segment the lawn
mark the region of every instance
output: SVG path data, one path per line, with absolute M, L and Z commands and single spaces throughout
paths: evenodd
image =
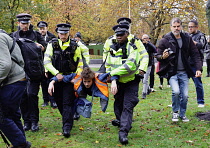
M 157 75 L 155 78 L 155 88 L 157 91 L 150 94 L 143 101 L 141 98 L 134 111 L 134 121 L 132 125 L 132 128 L 128 136 L 129 144 L 125 147 L 142 148 L 168 148 L 175 147 L 190 148 L 188 147 L 205 148 L 210 147 L 210 125 L 208 121 L 201 121 L 194 115 L 198 112 L 206 112 L 210 110 L 210 91 L 209 93 L 210 78 L 205 77 L 206 72 L 204 72 L 203 82 L 204 86 L 206 106 L 203 108 L 198 108 L 197 105 L 195 89 L 193 82 L 190 80 L 188 108 L 186 115 L 190 120 L 190 122 L 184 123 L 181 121 L 175 123 L 171 121 L 171 108 L 166 105 L 171 104 L 171 89 L 166 87 L 166 81 L 165 79 L 163 91 L 159 89 L 159 79 Z M 63 138 L 62 133 L 61 125 L 62 127 L 61 117 L 57 109 L 53 109 L 50 107 L 41 107 L 43 101 L 40 93 L 40 120 L 39 125 L 41 129 L 37 132 L 26 131 L 27 140 L 32 143 L 32 148 L 66 148 L 70 147 L 81 148 L 105 148 L 124 147 L 118 141 L 118 128 L 111 125 L 111 120 L 115 119 L 113 108 L 114 99 L 112 94 L 110 94 L 110 98 L 109 105 L 106 112 L 104 114 L 100 109 L 99 100 L 98 98 L 94 98 L 92 117 L 89 119 L 81 117 L 79 120 L 74 122 L 74 126 L 71 132 L 71 138 Z M 4 148 L 5 146 L 2 139 L 0 139 L 0 147 Z M 139 92 L 139 99 L 141 95 L 142 84 L 141 82 Z

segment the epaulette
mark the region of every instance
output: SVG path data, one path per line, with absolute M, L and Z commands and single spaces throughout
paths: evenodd
M 110 39 L 114 37 L 114 35 L 113 35 L 108 38 L 109 39 Z

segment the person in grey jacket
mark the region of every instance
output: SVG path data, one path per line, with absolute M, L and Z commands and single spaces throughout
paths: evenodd
M 23 93 L 26 87 L 26 83 L 25 74 L 23 67 L 24 67 L 24 63 L 22 55 L 19 47 L 16 43 L 15 45 L 12 52 L 10 53 L 11 48 L 12 50 L 13 44 L 13 39 L 5 33 L 4 33 L 0 29 L 0 53 L 1 51 L 0 58 L 0 85 L 1 83 L 0 92 L 0 129 L 11 143 L 13 146 L 13 148 L 29 148 L 31 147 L 31 143 L 26 141 L 25 133 L 24 132 L 22 123 L 20 119 L 21 118 L 20 109 L 20 104 Z

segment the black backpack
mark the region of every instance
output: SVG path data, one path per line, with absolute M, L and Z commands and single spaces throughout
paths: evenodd
M 43 59 L 41 47 L 38 47 L 35 42 L 31 41 L 30 39 L 24 38 L 18 38 L 20 39 L 13 38 L 14 42 L 17 42 L 21 50 L 22 55 L 24 60 L 25 66 L 24 64 L 24 69 L 26 74 L 26 78 L 30 80 L 39 80 L 44 76 L 44 72 Z M 10 50 L 10 52 L 11 54 L 14 48 L 13 46 Z M 13 58 L 12 60 L 17 63 Z

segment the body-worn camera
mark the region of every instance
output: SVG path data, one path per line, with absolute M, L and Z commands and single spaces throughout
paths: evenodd
M 169 49 L 166 49 L 169 55 L 173 54 L 174 53 L 172 49 L 171 48 L 167 48 Z

